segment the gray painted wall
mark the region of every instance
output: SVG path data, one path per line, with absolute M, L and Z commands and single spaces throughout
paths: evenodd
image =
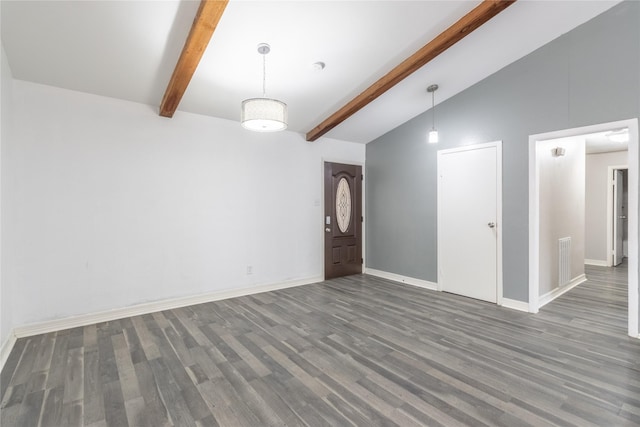
M 431 124 L 431 115 L 428 111 L 368 144 L 366 155 L 366 230 L 367 234 L 366 253 L 367 267 L 429 281 L 437 282 L 436 235 L 436 151 L 467 144 L 503 140 L 503 264 L 504 298 L 528 301 L 528 135 L 636 117 L 640 116 L 640 1 L 626 1 L 505 68 L 452 98 L 436 106 L 436 126 L 440 132 L 440 143 L 435 146 L 426 144 L 426 134 Z

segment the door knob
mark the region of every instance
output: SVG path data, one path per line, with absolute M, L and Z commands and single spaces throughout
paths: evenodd
M 495 228 L 496 224 L 494 222 L 490 222 L 487 224 L 489 228 Z
M 331 232 L 331 229 L 329 228 L 325 228 L 326 233 L 327 232 Z

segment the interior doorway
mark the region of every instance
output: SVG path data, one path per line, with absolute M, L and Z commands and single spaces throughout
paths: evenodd
M 566 138 L 602 132 L 613 133 L 625 128 L 628 135 L 628 202 L 627 211 L 628 237 L 628 334 L 633 337 L 638 337 L 638 206 L 638 187 L 639 153 L 638 119 L 631 119 L 578 128 L 564 130 L 529 136 L 529 312 L 537 313 L 541 305 L 540 292 L 540 165 L 536 152 L 539 144 L 552 139 Z
M 628 166 L 611 166 L 608 171 L 607 226 L 607 266 L 619 266 L 628 255 Z

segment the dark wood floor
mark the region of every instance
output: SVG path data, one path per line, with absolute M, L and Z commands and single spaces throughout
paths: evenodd
M 306 286 L 172 310 L 17 340 L 1 375 L 1 426 L 194 426 L 306 426 L 526 426 L 640 426 L 640 341 L 626 336 L 626 270 L 588 267 L 589 281 L 544 307 L 537 316 L 461 297 L 398 284 L 370 276 L 354 276 Z

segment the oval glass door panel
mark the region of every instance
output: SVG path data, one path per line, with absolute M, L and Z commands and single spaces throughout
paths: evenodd
M 347 179 L 343 177 L 340 180 L 337 187 L 336 196 L 336 220 L 339 230 L 344 234 L 349 228 L 351 217 L 352 204 L 350 187 Z

